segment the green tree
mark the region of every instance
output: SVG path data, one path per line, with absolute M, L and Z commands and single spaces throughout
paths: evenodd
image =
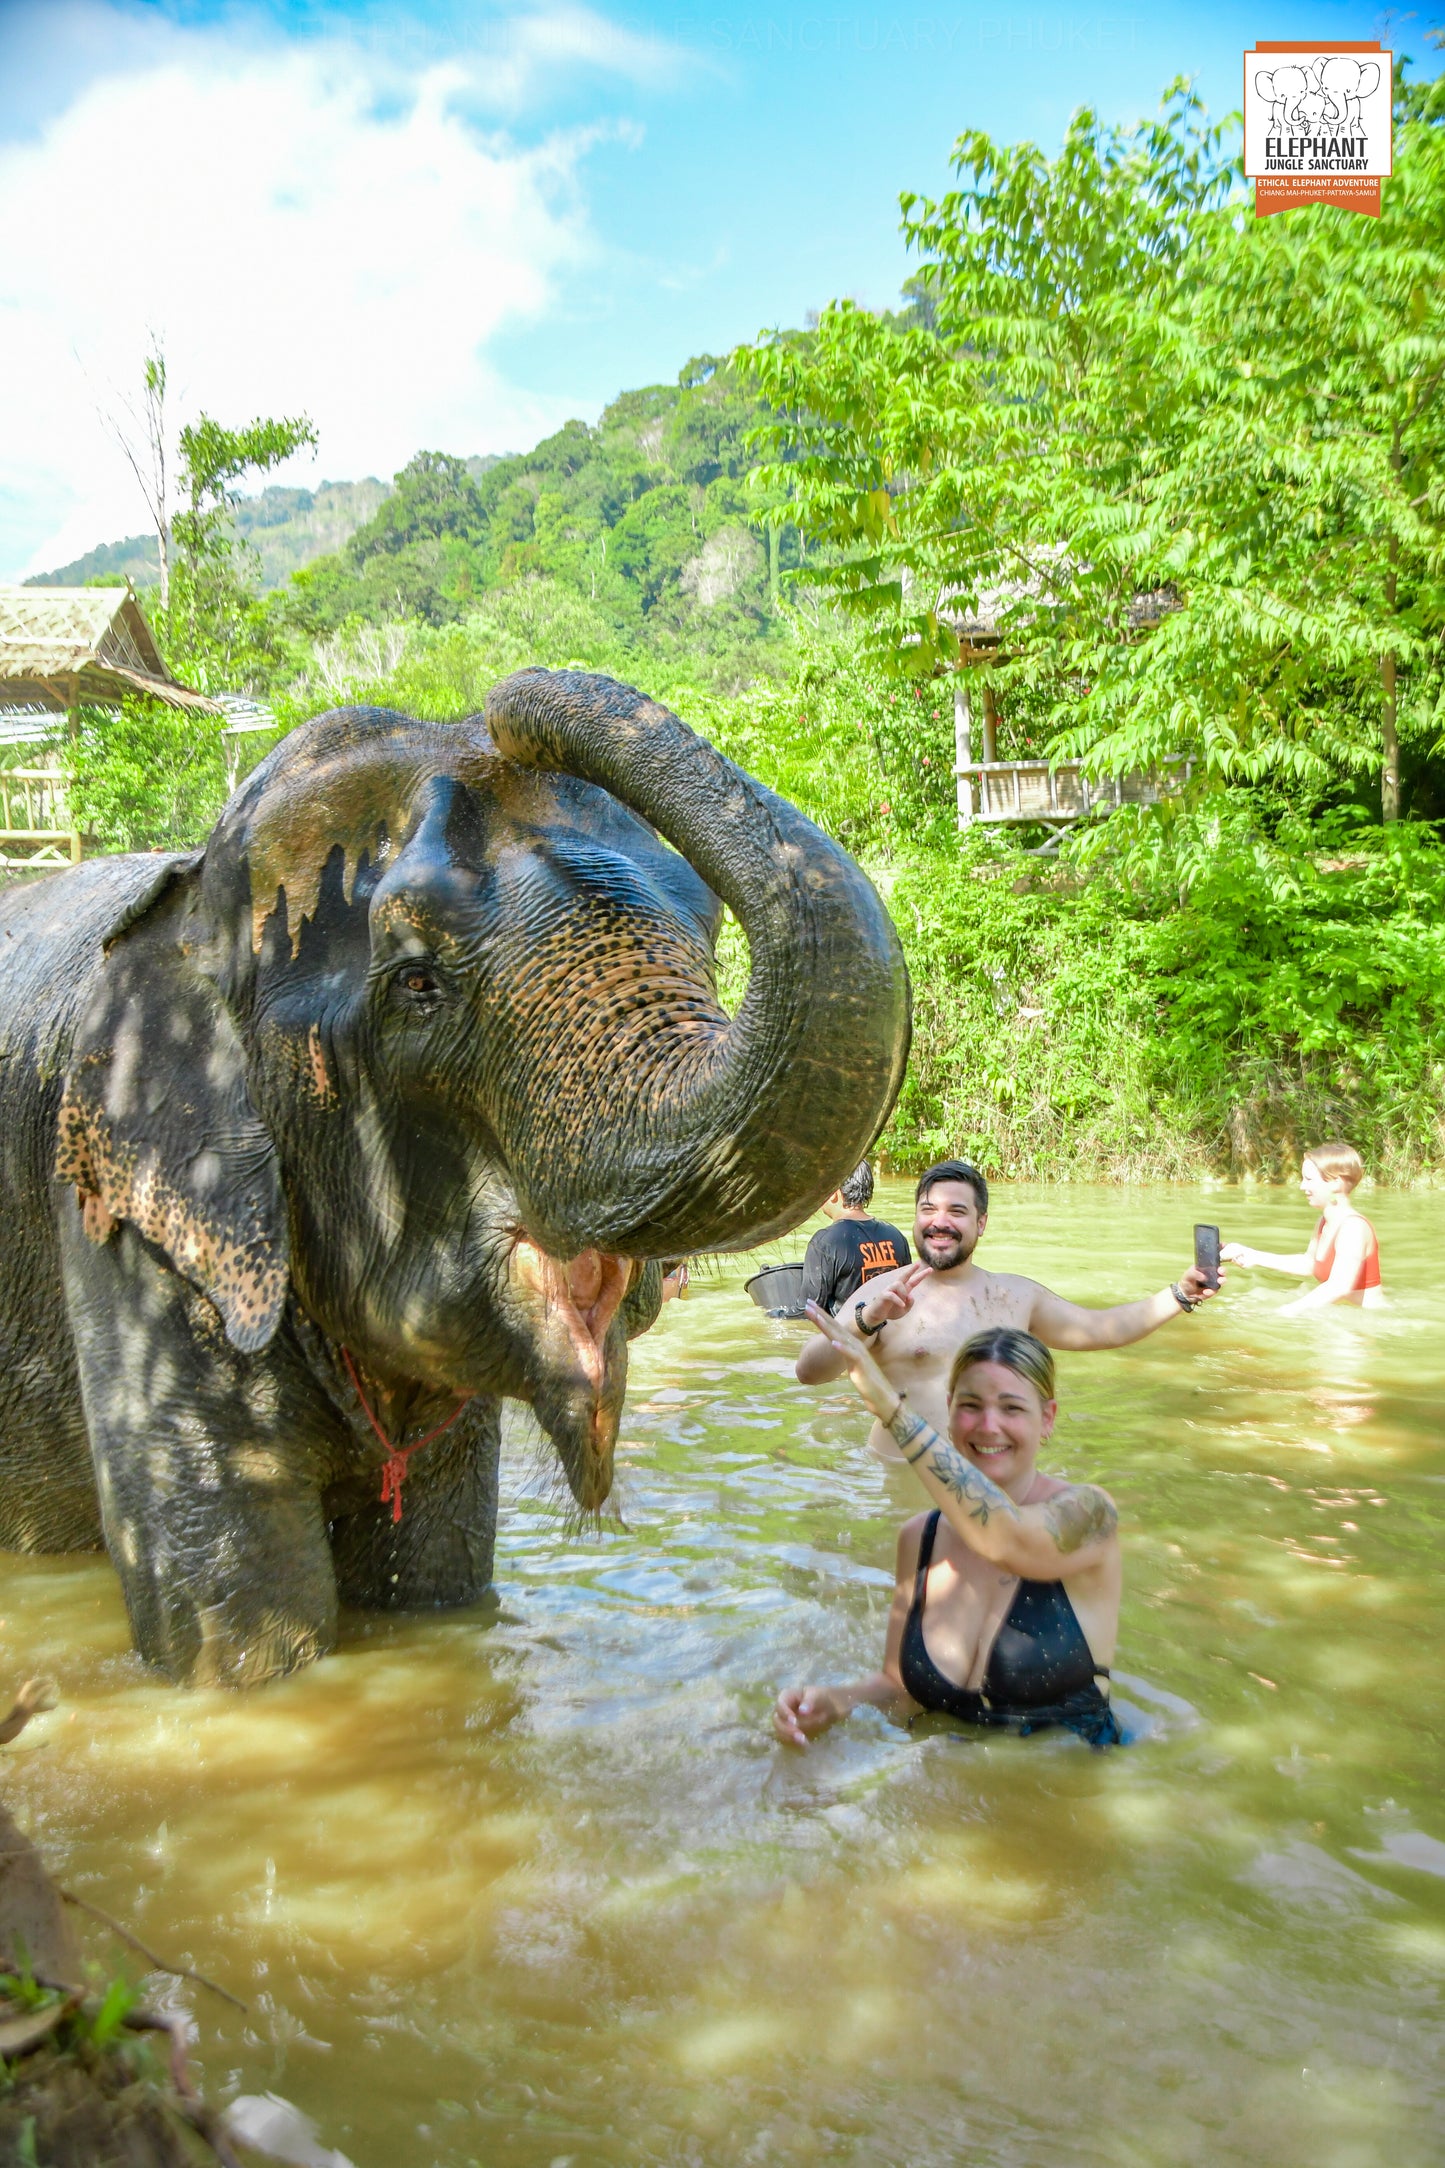
M 573 419 L 529 452 L 484 463 L 422 453 L 397 476 L 395 494 L 338 555 L 309 564 L 270 605 L 286 635 L 326 639 L 387 620 L 441 626 L 470 618 L 482 597 L 508 585 L 545 580 L 567 584 L 608 618 L 617 637 L 638 642 L 656 658 L 685 649 L 711 683 L 735 685 L 779 669 L 786 653 L 780 576 L 801 554 L 782 500 L 749 497 L 743 484 L 753 460 L 745 436 L 760 412 L 757 400 L 727 363 L 705 356 L 689 363 L 676 385 L 652 385 L 622 394 L 592 427 Z M 717 541 L 723 528 L 749 528 L 759 541 Z
M 921 674 L 955 659 L 954 617 L 987 603 L 1003 638 L 988 677 L 1001 698 L 1039 717 L 1053 746 L 1118 774 L 1188 751 L 1208 778 L 1323 790 L 1349 775 L 1382 770 L 1383 813 L 1399 812 L 1399 730 L 1425 736 L 1439 707 L 1445 411 L 1445 105 L 1439 85 L 1402 95 L 1395 173 L 1379 223 L 1321 206 L 1260 222 L 1249 216 L 1223 142 L 1186 89 L 1174 88 L 1156 122 L 1125 132 L 1078 114 L 1058 158 L 970 133 L 954 151 L 961 186 L 935 203 L 904 197 L 905 233 L 924 258 L 914 323 L 876 318 L 845 303 L 824 313 L 815 334 L 778 337 L 737 357 L 772 409 L 756 439 L 772 456 L 757 481 L 790 495 L 799 524 L 824 547 L 807 576 L 860 614 L 882 658 Z
M 82 709 L 79 741 L 67 747 L 67 762 L 72 774 L 71 800 L 77 824 L 100 850 L 125 851 L 190 848 L 204 839 L 226 798 L 226 776 L 222 745 L 215 720 L 137 697 L 117 711 Z
M 265 614 L 257 602 L 252 564 L 255 556 L 236 536 L 230 517 L 242 478 L 271 470 L 304 446 L 316 444 L 316 432 L 308 418 L 257 419 L 239 430 L 229 430 L 203 413 L 194 424 L 183 426 L 178 439 L 180 508 L 171 522 L 175 553 L 170 604 L 165 616 L 165 639 L 172 667 L 205 689 L 227 689 L 269 655 Z
M 828 556 L 810 561 L 808 578 L 857 611 L 880 635 L 880 651 L 918 672 L 955 661 L 958 644 L 938 610 L 942 600 L 972 607 L 994 593 L 1015 630 L 1049 616 L 1081 568 L 1060 559 L 1059 545 L 1080 473 L 1126 487 L 1134 464 L 1140 391 L 1119 368 L 1141 321 L 1187 279 L 1208 207 L 1228 184 L 1217 141 L 1190 92 L 1176 86 L 1159 121 L 1131 131 L 1105 127 L 1087 109 L 1074 116 L 1059 158 L 1051 161 L 1032 143 L 1001 147 L 977 130 L 960 137 L 952 158 L 963 185 L 935 202 L 904 195 L 904 234 L 927 261 L 917 284 L 928 296 L 927 322 L 873 315 L 852 303 L 833 304 L 812 333 L 780 335 L 734 358 L 761 389 L 771 412 L 753 438 L 771 456 L 754 483 L 789 495 L 804 531 L 827 546 Z
M 1116 771 L 1175 748 L 1196 747 L 1219 775 L 1257 777 L 1273 771 L 1320 782 L 1337 770 L 1379 774 L 1381 815 L 1390 822 L 1401 814 L 1401 727 L 1418 741 L 1439 728 L 1445 583 L 1445 82 L 1402 102 L 1394 179 L 1386 184 L 1379 222 L 1323 205 L 1266 220 L 1213 218 L 1206 260 L 1183 305 L 1151 327 L 1152 436 L 1127 528 L 1102 491 L 1079 509 L 1079 548 L 1172 581 L 1181 602 L 1137 661 L 1076 651 L 1073 662 L 1092 677 L 1091 696 L 1070 738 Z
M 345 551 L 352 565 L 361 566 L 378 553 L 393 555 L 419 542 L 444 538 L 475 540 L 485 528 L 486 517 L 478 487 L 462 459 L 441 452 L 421 451 L 395 476 L 394 489 L 370 521 L 352 535 Z

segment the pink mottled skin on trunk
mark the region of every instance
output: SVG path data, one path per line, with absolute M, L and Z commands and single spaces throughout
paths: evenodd
M 522 1284 L 541 1296 L 548 1317 L 560 1320 L 579 1367 L 593 1394 L 591 1437 L 595 1495 L 578 1501 L 590 1507 L 603 1503 L 610 1488 L 617 1415 L 601 1404 L 606 1378 L 605 1344 L 609 1328 L 628 1287 L 632 1271 L 631 1259 L 589 1248 L 564 1264 L 524 1237 L 514 1247 L 514 1268 Z

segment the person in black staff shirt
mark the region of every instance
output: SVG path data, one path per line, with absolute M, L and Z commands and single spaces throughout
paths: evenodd
M 833 1224 L 813 1235 L 805 1253 L 803 1298 L 835 1314 L 840 1306 L 873 1276 L 898 1269 L 912 1261 L 908 1242 L 897 1228 L 868 1214 L 875 1183 L 870 1165 L 865 1160 L 822 1206 Z

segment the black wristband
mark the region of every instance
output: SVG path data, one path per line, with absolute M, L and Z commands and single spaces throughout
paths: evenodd
M 883 1330 L 887 1320 L 883 1319 L 871 1326 L 865 1322 L 862 1315 L 863 1302 L 861 1298 L 854 1306 L 855 1327 L 865 1337 L 874 1337 Z
M 1172 1283 L 1170 1291 L 1181 1310 L 1187 1313 L 1192 1313 L 1199 1305 L 1199 1298 L 1191 1298 L 1185 1295 L 1178 1283 Z

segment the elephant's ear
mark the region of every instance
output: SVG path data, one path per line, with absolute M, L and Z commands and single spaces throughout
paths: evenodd
M 193 860 L 167 865 L 111 928 L 93 996 L 77 1030 L 59 1118 L 55 1176 L 78 1190 L 89 1235 L 103 1241 L 118 1220 L 128 1220 L 212 1300 L 235 1347 L 250 1352 L 267 1346 L 282 1316 L 290 1274 L 286 1211 L 274 1146 L 249 1097 L 243 1046 L 214 984 L 197 959 L 203 945 L 193 917 Z

